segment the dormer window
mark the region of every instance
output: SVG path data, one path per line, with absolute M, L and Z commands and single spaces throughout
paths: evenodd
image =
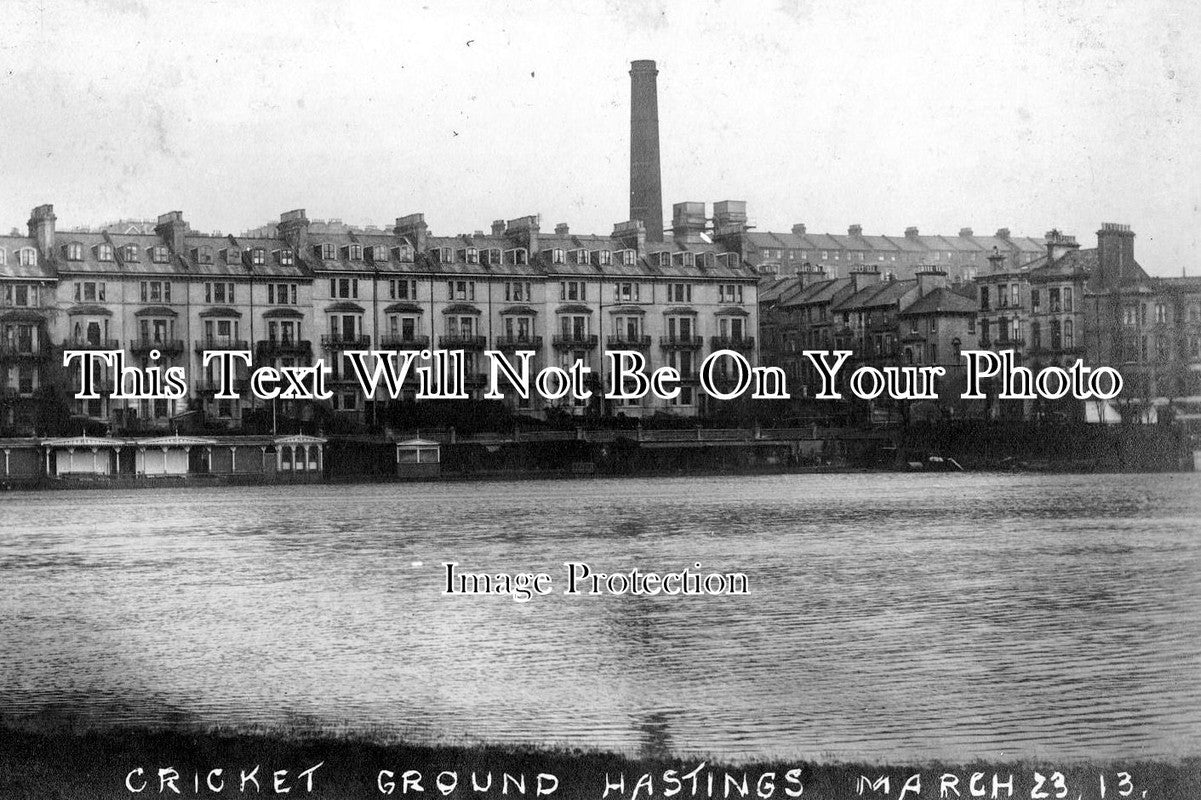
M 124 262 L 138 262 L 140 259 L 138 249 L 135 245 L 130 244 L 122 247 L 121 257 Z
M 581 265 L 586 265 L 590 263 L 588 251 L 583 249 L 574 251 L 574 263 Z
M 671 263 L 671 252 L 664 251 L 657 254 L 658 256 L 658 263 L 660 267 L 670 267 Z
M 266 253 L 265 248 L 253 248 L 251 252 L 252 256 L 252 264 L 258 266 L 266 265 Z
M 413 249 L 411 245 L 405 244 L 396 247 L 394 250 L 397 260 L 403 262 L 413 262 Z
M 555 264 L 563 264 L 565 261 L 565 251 L 561 249 L 554 249 L 552 252 L 552 262 Z
M 363 261 L 363 246 L 356 244 L 348 245 L 348 259 L 354 261 Z
M 602 266 L 609 266 L 612 262 L 612 253 L 608 250 L 600 250 L 596 252 L 597 259 L 597 263 Z
M 278 260 L 281 265 L 288 266 L 292 265 L 294 261 L 293 251 L 287 247 L 278 251 Z
M 478 250 L 475 248 L 467 248 L 465 253 L 466 257 L 466 262 L 470 264 L 478 264 L 479 262 Z
M 620 251 L 620 260 L 623 265 L 632 266 L 636 263 L 637 257 L 637 252 L 633 249 L 628 249 Z
M 74 242 L 68 244 L 66 247 L 66 258 L 70 261 L 83 261 L 83 246 L 79 243 Z
M 502 252 L 499 248 L 488 249 L 488 263 L 492 265 L 498 265 L 502 263 Z
M 151 248 L 151 258 L 154 263 L 167 263 L 169 255 L 167 246 L 162 245 L 157 245 Z
M 322 260 L 327 261 L 331 261 L 336 259 L 336 247 L 331 243 L 324 243 L 319 248 L 319 254 Z
M 371 260 L 375 263 L 383 263 L 389 260 L 387 247 L 380 245 L 376 245 L 371 248 Z
M 227 264 L 235 264 L 241 262 L 241 251 L 237 248 L 226 248 L 226 255 L 225 259 Z
M 100 262 L 112 262 L 114 258 L 114 250 L 112 245 L 105 243 L 103 243 L 97 246 L 97 257 Z
M 213 250 L 211 246 L 205 245 L 195 249 L 195 257 L 198 264 L 213 264 Z

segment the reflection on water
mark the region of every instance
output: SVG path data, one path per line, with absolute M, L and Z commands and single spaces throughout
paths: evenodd
M 611 748 L 636 754 L 711 753 L 730 758 L 793 756 L 884 759 L 1166 756 L 1198 752 L 1201 733 L 1201 476 L 830 475 L 780 477 L 11 494 L 0 497 L 0 714 L 10 719 L 65 720 L 74 724 L 226 725 L 385 731 L 419 741 L 530 742 Z M 443 597 L 441 562 L 458 561 L 464 571 L 549 571 L 561 586 L 564 560 L 587 560 L 597 570 L 678 570 L 694 563 L 749 575 L 752 595 L 740 597 L 540 597 L 522 605 L 502 597 Z

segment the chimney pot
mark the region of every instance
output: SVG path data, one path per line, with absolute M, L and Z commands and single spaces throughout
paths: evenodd
M 968 227 L 964 227 L 960 229 L 959 234 L 960 237 L 969 237 L 973 236 L 973 232 L 972 228 Z
M 858 224 L 853 224 L 848 227 L 848 236 L 858 237 L 862 235 L 862 226 Z
M 794 235 L 806 235 L 807 232 L 805 223 L 797 223 L 793 225 L 791 230 Z
M 905 237 L 909 239 L 916 239 L 919 235 L 919 231 L 918 227 L 910 226 L 905 229 Z
M 555 225 L 554 231 L 556 235 L 565 236 L 570 234 L 570 229 L 568 223 L 559 223 Z

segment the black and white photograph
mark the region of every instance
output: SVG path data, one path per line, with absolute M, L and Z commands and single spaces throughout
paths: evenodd
M 1187 800 L 1201 795 L 1201 7 L 1182 0 L 868 0 L 561 0 L 258 0 L 4 0 L 0 13 L 0 800 L 265 797 L 434 800 L 949 800 Z

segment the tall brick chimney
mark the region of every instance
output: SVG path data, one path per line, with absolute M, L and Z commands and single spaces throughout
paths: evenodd
M 661 181 L 657 89 L 657 70 L 654 60 L 631 61 L 631 110 L 630 219 L 643 221 L 648 241 L 660 243 L 663 239 L 663 207 Z
M 1045 234 L 1048 261 L 1052 263 L 1057 261 L 1071 251 L 1080 248 L 1075 236 L 1062 233 L 1056 229 L 1052 229 Z
M 308 237 L 309 221 L 306 215 L 305 209 L 296 209 L 281 213 L 277 231 L 278 235 L 286 241 L 299 259 L 305 259 L 309 257 L 308 246 Z
M 705 202 L 682 202 L 673 205 L 673 239 L 678 242 L 700 242 L 706 226 Z
M 417 254 L 423 254 L 426 249 L 428 233 L 428 227 L 424 220 L 424 213 L 414 213 L 396 219 L 394 233 L 398 236 L 406 239 Z
M 189 227 L 184 219 L 181 211 L 172 211 L 159 216 L 155 230 L 156 234 L 168 245 L 172 253 L 179 254 L 184 252 L 184 239 Z
M 56 217 L 54 213 L 52 204 L 44 204 L 33 209 L 28 224 L 28 232 L 30 237 L 35 239 L 42 258 L 51 258 L 55 240 L 55 227 Z
M 1114 223 L 1103 223 L 1101 229 L 1097 231 L 1098 268 L 1102 286 L 1106 288 L 1118 287 L 1123 279 L 1133 271 L 1135 265 L 1133 244 L 1134 234 L 1129 225 Z
M 922 297 L 934 290 L 947 287 L 949 283 L 946 272 L 933 267 L 926 266 L 916 271 L 915 275 L 918 285 L 918 296 Z
M 849 275 L 852 281 L 854 292 L 858 292 L 880 281 L 880 275 L 877 267 L 866 265 L 852 269 Z

